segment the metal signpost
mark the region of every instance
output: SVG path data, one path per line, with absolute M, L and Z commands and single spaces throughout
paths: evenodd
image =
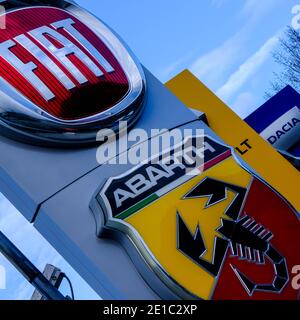
M 26 279 L 30 283 L 35 287 L 37 291 L 47 299 L 52 300 L 62 300 L 66 299 L 58 290 L 24 255 L 21 251 L 16 248 L 2 232 L 0 232 L 0 251 L 16 268 Z
M 69 1 L 43 1 L 30 4 L 21 1 L 6 8 L 7 29 L 1 33 L 0 53 L 3 58 L 0 62 L 1 98 L 0 126 L 2 134 L 0 138 L 0 190 L 91 286 L 104 299 L 291 299 L 297 299 L 297 292 L 289 286 L 291 267 L 299 260 L 299 213 L 300 205 L 298 193 L 282 180 L 282 174 L 290 176 L 292 182 L 299 183 L 299 172 L 283 158 L 244 122 L 230 114 L 227 107 L 187 72 L 167 84 L 171 91 L 141 65 L 119 37 L 98 19 Z M 168 148 L 161 142 L 153 149 L 153 140 L 163 141 L 171 133 Z M 187 106 L 202 110 L 197 117 Z

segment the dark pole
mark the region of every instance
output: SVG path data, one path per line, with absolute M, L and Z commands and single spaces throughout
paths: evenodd
M 0 230 L 0 251 L 15 267 L 47 300 L 64 300 L 66 299 L 45 277 L 26 257 Z

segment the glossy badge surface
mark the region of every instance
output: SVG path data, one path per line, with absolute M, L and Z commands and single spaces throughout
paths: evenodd
M 298 213 L 290 207 L 286 201 L 269 186 L 241 165 L 232 154 L 231 149 L 206 135 L 203 141 L 202 151 L 203 163 L 194 175 L 186 174 L 187 164 L 163 161 L 151 159 L 120 176 L 109 179 L 96 195 L 97 210 L 93 209 L 95 215 L 104 215 L 104 226 L 99 228 L 99 236 L 105 235 L 116 238 L 124 245 L 145 280 L 162 298 L 172 298 L 166 292 L 164 285 L 179 298 L 222 299 L 297 299 L 298 292 L 291 287 L 291 270 L 299 261 L 299 238 L 300 226 Z M 149 273 L 155 274 L 164 286 L 158 286 Z M 176 148 L 171 151 L 171 158 L 176 156 Z
M 6 23 L 6 28 L 0 31 L 0 116 L 2 132 L 10 137 L 27 142 L 56 145 L 63 144 L 74 145 L 95 142 L 97 131 L 104 128 L 114 129 L 118 120 L 127 120 L 130 126 L 140 115 L 145 91 L 145 82 L 142 69 L 117 36 L 103 23 L 85 11 L 67 2 L 62 1 L 64 8 L 48 6 L 37 6 L 21 7 L 8 10 L 5 15 Z

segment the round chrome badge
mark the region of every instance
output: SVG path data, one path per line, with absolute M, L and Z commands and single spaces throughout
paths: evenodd
M 127 121 L 129 126 L 135 123 L 142 111 L 145 89 L 145 79 L 142 68 L 120 39 L 102 22 L 84 10 L 66 0 L 58 2 L 60 7 L 50 5 L 53 1 L 42 1 L 40 5 L 15 7 L 6 11 L 6 28 L 0 31 L 0 132 L 4 135 L 23 142 L 47 146 L 74 146 L 95 143 L 97 132 L 103 128 L 117 130 L 119 121 Z

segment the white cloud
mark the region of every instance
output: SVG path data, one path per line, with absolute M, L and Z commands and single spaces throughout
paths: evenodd
M 222 7 L 228 0 L 211 0 L 212 5 L 218 8 Z
M 240 117 L 244 119 L 247 116 L 253 111 L 257 108 L 257 100 L 255 96 L 250 92 L 241 92 L 237 97 L 231 106 L 232 110 L 236 112 Z
M 253 37 L 253 31 L 257 26 L 260 21 L 268 15 L 271 9 L 279 3 L 273 0 L 246 0 L 239 14 L 240 18 L 245 22 L 241 29 L 228 39 L 212 50 L 201 56 L 190 65 L 189 69 L 200 79 L 213 90 L 217 89 L 217 87 L 221 85 L 224 80 L 224 77 L 235 67 L 237 62 L 245 56 L 247 47 L 247 42 L 250 37 Z M 219 2 L 216 0 L 216 4 Z
M 266 41 L 263 46 L 242 64 L 239 67 L 229 78 L 225 84 L 217 91 L 217 95 L 221 98 L 226 101 L 238 90 L 243 86 L 250 77 L 258 71 L 258 70 L 264 63 L 270 55 L 270 54 L 277 45 L 279 40 L 278 35 L 275 35 Z
M 243 47 L 244 42 L 245 38 L 244 33 L 245 35 L 244 29 L 237 33 L 222 44 L 218 47 L 197 59 L 190 67 L 190 70 L 200 79 L 205 82 L 208 86 L 212 88 L 216 85 L 221 81 L 222 81 L 222 77 L 228 69 L 230 69 L 237 59 Z
M 189 60 L 192 54 L 191 51 L 189 54 L 178 60 L 163 68 L 159 68 L 155 74 L 162 82 L 166 82 L 167 81 L 174 76 L 180 72 L 183 67 L 182 67 L 185 63 L 185 62 Z
M 273 1 L 275 0 L 246 0 L 244 5 L 241 11 L 240 10 L 240 15 L 242 18 L 246 17 L 251 19 L 252 21 L 253 22 L 258 20 L 265 16 L 265 15 L 270 13 L 270 10 L 279 5 L 281 1 L 282 2 L 286 0 Z

